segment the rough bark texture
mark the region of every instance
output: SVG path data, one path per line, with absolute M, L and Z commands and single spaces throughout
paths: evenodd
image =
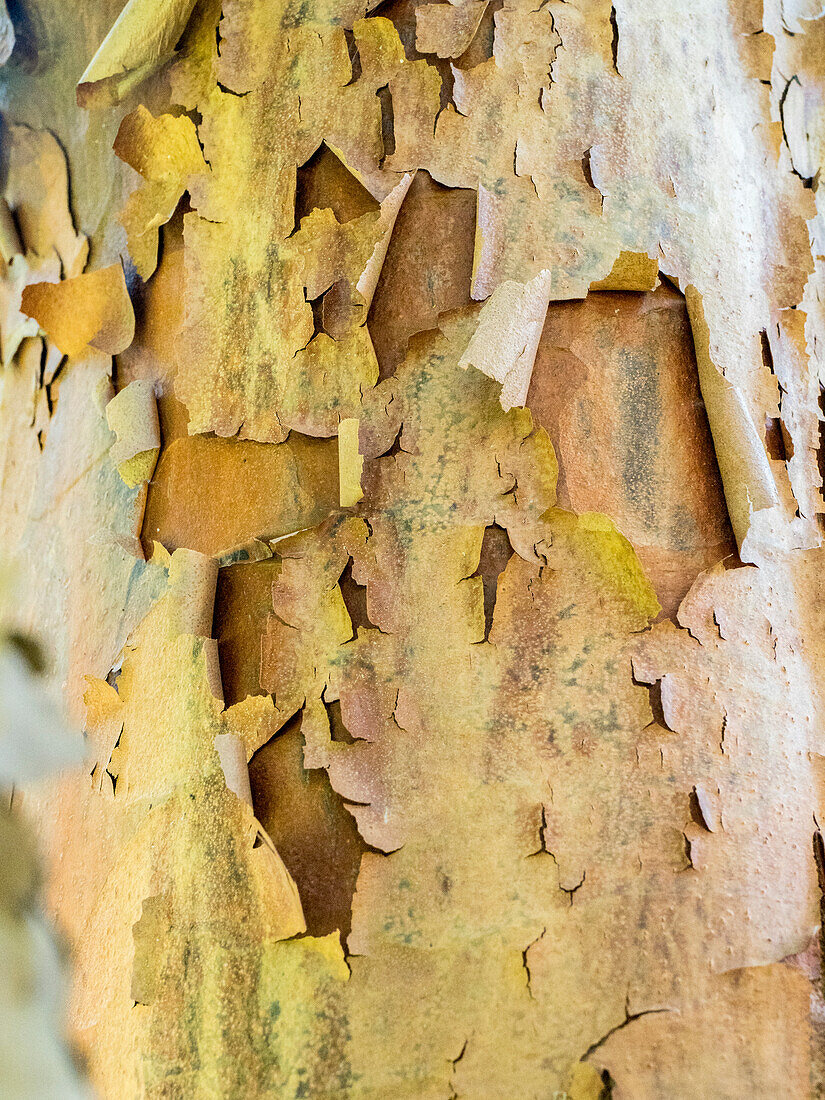
M 825 684 L 821 396 L 825 382 L 825 11 L 820 0 L 25 0 L 0 6 L 0 347 L 3 553 L 16 572 L 3 592 L 0 691 L 34 701 L 0 715 L 0 782 L 25 791 L 1 820 L 0 908 L 14 959 L 0 1071 L 15 1096 L 351 1098 L 352 1100 L 824 1097 L 825 1004 L 819 988 Z M 52 1005 L 30 1004 L 35 970 L 45 956 L 27 930 L 38 909 L 24 836 L 38 839 L 52 924 L 66 941 L 68 1047 Z M 37 739 L 54 726 L 28 638 L 46 647 L 71 721 L 84 731 L 86 756 L 58 779 L 39 778 L 73 761 L 80 732 Z

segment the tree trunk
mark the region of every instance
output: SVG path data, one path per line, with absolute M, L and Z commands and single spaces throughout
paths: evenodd
M 11 1034 L 0 1069 L 15 1096 L 317 1098 L 353 1100 L 824 1097 L 819 956 L 825 645 L 820 394 L 825 369 L 825 11 L 820 0 L 22 0 L 2 12 L 2 545 L 17 582 L 5 594 L 0 677 L 6 699 L 25 680 L 25 705 L 0 719 L 0 782 L 13 789 L 6 854 L 35 837 L 41 852 L 46 913 L 68 947 L 67 1045 L 30 986 L 46 950 L 28 936 L 33 856 L 20 857 L 25 888 L 0 883 L 18 977 L 5 979 Z M 42 700 L 57 686 L 78 734 L 37 740 L 57 723 Z M 42 685 L 29 638 L 41 640 L 52 664 Z

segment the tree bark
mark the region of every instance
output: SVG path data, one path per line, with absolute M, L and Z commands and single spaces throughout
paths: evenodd
M 30 720 L 0 715 L 0 782 L 16 793 L 2 825 L 9 854 L 27 837 L 40 847 L 46 913 L 67 946 L 66 1046 L 52 1012 L 27 1025 L 30 993 L 8 995 L 18 1041 L 0 1060 L 17 1096 L 302 1098 L 721 1098 L 825 1096 L 819 937 L 823 848 L 823 392 L 825 304 L 825 11 L 818 0 L 462 0 L 456 3 L 233 0 L 23 0 L 0 14 L 2 105 L 2 547 L 16 578 L 3 595 L 2 694 L 24 682 Z M 33 916 L 33 854 L 0 900 L 29 982 L 45 950 L 24 931 Z M 59 725 L 46 701 L 57 690 L 76 733 L 37 738 Z M 29 639 L 40 640 L 51 664 L 42 676 Z

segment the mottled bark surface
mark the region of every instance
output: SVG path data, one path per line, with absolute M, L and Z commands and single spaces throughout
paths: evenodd
M 48 914 L 69 947 L 68 1032 L 92 1091 L 102 1097 L 245 1097 L 449 1100 L 824 1096 L 819 952 L 825 637 L 821 420 L 825 357 L 825 232 L 820 175 L 825 152 L 825 14 L 818 0 L 464 0 L 460 3 L 338 0 L 145 0 L 19 0 L 0 29 L 2 133 L 2 548 L 18 579 L 4 596 L 5 630 L 44 641 L 86 762 L 47 782 L 5 767 L 1 738 L 21 741 L 12 721 L 0 728 L 0 782 L 25 787 L 8 827 L 40 843 Z M 78 1088 L 52 1018 L 45 1026 L 71 1088 Z M 21 896 L 0 882 L 0 902 L 21 919 Z M 45 1094 L 25 1066 L 16 1096 Z

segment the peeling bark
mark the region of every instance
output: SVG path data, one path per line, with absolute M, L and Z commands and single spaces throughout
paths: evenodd
M 823 521 L 825 14 L 816 0 L 573 0 L 359 1 L 355 0 L 93 0 L 74 12 L 51 0 L 0 3 L 2 117 L 0 336 L 3 547 L 19 581 L 3 593 L 1 646 L 38 636 L 87 758 L 44 784 L 23 771 L 12 832 L 34 833 L 43 853 L 46 908 L 72 950 L 67 1031 L 97 1095 L 111 1097 L 708 1098 L 825 1096 L 819 939 L 822 907 Z M 82 1089 L 51 1017 L 47 1036 L 70 1089 Z M 48 1041 L 32 1029 L 19 1040 L 22 1053 Z M 29 1069 L 9 1093 L 36 1095 Z M 51 772 L 71 761 L 50 743 Z M 37 749 L 36 721 L 20 737 Z

